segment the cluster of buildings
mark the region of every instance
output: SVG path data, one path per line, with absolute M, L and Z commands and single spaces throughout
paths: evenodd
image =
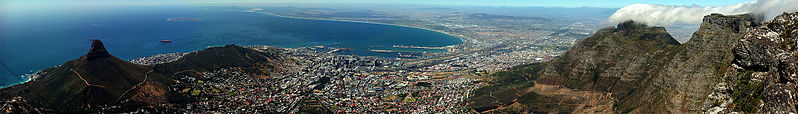
M 412 81 L 401 78 L 390 78 L 393 77 L 400 77 L 391 75 L 381 77 L 379 72 L 378 74 L 361 75 L 356 77 L 346 77 L 342 80 L 333 81 L 321 91 L 314 93 L 319 96 L 323 104 L 329 104 L 336 112 L 355 113 L 361 112 L 376 113 L 384 112 L 405 113 L 434 113 L 438 112 L 455 113 L 467 113 L 469 111 L 464 104 L 468 95 L 474 88 L 479 87 L 475 84 L 473 79 L 465 78 L 452 78 L 431 80 L 419 81 Z
M 173 61 L 174 61 L 189 53 L 169 53 L 167 54 L 159 54 L 154 56 L 138 58 L 136 59 L 131 60 L 129 61 L 136 64 L 147 65 L 152 65 L 170 62 Z
M 212 112 L 216 113 L 227 112 L 242 112 L 255 113 L 278 112 L 282 112 L 287 110 L 298 101 L 301 100 L 300 94 L 310 89 L 307 85 L 313 79 L 305 78 L 285 78 L 281 79 L 265 78 L 255 76 L 245 73 L 240 69 L 228 68 L 210 72 L 206 72 L 202 74 L 204 80 L 186 76 L 181 80 L 195 85 L 184 88 L 179 92 L 193 96 L 199 101 L 187 105 L 186 112 L 195 112 L 199 113 Z
M 277 113 L 300 112 L 307 108 L 307 101 L 314 101 L 318 103 L 318 108 L 323 108 L 328 111 L 353 113 L 362 112 L 378 113 L 383 112 L 416 113 L 446 112 L 457 113 L 464 113 L 469 111 L 463 104 L 468 96 L 469 92 L 478 87 L 474 77 L 467 77 L 467 73 L 432 73 L 440 71 L 419 71 L 402 67 L 403 61 L 394 59 L 330 54 L 302 49 L 283 49 L 280 54 L 291 61 L 284 64 L 271 74 L 261 76 L 247 73 L 239 68 L 225 68 L 208 72 L 203 72 L 198 76 L 183 76 L 179 79 L 185 86 L 175 86 L 174 90 L 197 99 L 196 103 L 186 104 L 185 108 L 178 109 L 188 112 L 218 112 Z M 136 60 L 142 61 L 165 62 L 164 57 L 151 57 Z M 254 47 L 259 50 L 266 50 L 272 47 Z
M 406 113 L 431 113 L 435 112 L 458 113 L 467 113 L 471 111 L 465 105 L 471 91 L 481 86 L 478 82 L 480 78 L 477 73 L 502 70 L 513 66 L 549 60 L 562 52 L 541 50 L 537 47 L 512 47 L 502 48 L 497 51 L 466 54 L 455 56 L 421 67 L 403 65 L 408 62 L 421 61 L 417 59 L 399 59 L 333 54 L 301 48 L 295 49 L 286 49 L 261 46 L 251 46 L 250 49 L 276 51 L 286 62 L 277 67 L 273 73 L 264 75 L 247 73 L 240 68 L 225 68 L 208 72 L 201 72 L 199 76 L 183 76 L 179 81 L 188 86 L 175 86 L 178 91 L 197 100 L 181 109 L 187 112 L 206 112 L 211 111 L 220 112 L 279 113 L 302 112 L 310 108 L 317 108 L 326 111 L 349 113 L 381 113 L 385 112 Z M 174 53 L 160 55 L 131 60 L 139 64 L 155 64 L 173 61 L 186 54 Z
M 275 112 L 279 113 L 302 112 L 311 109 L 345 113 L 381 113 L 385 112 L 400 113 L 470 113 L 465 104 L 471 91 L 481 86 L 480 80 L 483 73 L 506 70 L 514 66 L 525 64 L 547 61 L 561 54 L 572 44 L 590 33 L 592 27 L 582 25 L 566 25 L 572 28 L 562 28 L 566 22 L 555 25 L 541 24 L 543 20 L 524 18 L 510 18 L 497 20 L 493 19 L 478 19 L 458 14 L 443 21 L 427 21 L 421 24 L 391 23 L 426 28 L 439 25 L 448 29 L 434 29 L 454 34 L 463 39 L 465 44 L 447 47 L 450 52 L 425 54 L 423 57 L 415 59 L 401 59 L 344 55 L 334 54 L 335 50 L 326 52 L 303 48 L 293 49 L 280 49 L 285 58 L 292 61 L 283 66 L 278 72 L 265 77 L 242 74 L 240 70 L 228 69 L 206 73 L 207 78 L 201 85 L 199 80 L 187 81 L 199 85 L 184 92 L 202 99 L 201 101 L 190 105 L 190 110 L 197 112 L 213 110 L 224 112 Z M 169 62 L 183 55 L 169 55 L 133 60 L 137 64 L 155 64 Z M 262 46 L 253 46 L 249 48 L 261 50 L 269 50 L 274 48 Z
M 550 50 L 543 50 L 538 47 L 531 47 L 519 49 L 507 47 L 509 48 L 500 49 L 496 51 L 487 53 L 478 53 L 466 54 L 462 56 L 458 56 L 443 60 L 442 64 L 438 64 L 421 68 L 418 70 L 431 72 L 438 71 L 451 71 L 474 70 L 482 72 L 502 71 L 514 66 L 547 61 L 552 59 L 564 51 Z

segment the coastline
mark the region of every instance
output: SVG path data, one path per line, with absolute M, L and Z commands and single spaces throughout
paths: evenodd
M 253 10 L 244 10 L 245 12 L 260 13 L 268 15 L 280 17 L 285 18 L 299 19 L 314 20 L 328 21 L 349 22 L 359 23 L 372 24 L 383 25 L 394 26 L 405 27 L 410 28 L 421 29 L 435 32 L 448 35 L 457 38 L 462 42 L 461 44 L 457 44 L 444 46 L 439 46 L 442 47 L 449 47 L 453 46 L 466 44 L 466 39 L 454 34 L 449 33 L 444 31 L 431 29 L 422 27 L 419 27 L 407 25 L 393 24 L 387 23 L 371 22 L 352 20 L 345 20 L 335 19 L 315 18 L 304 17 L 288 16 L 280 15 L 269 12 Z
M 21 84 L 27 83 L 33 80 L 33 78 L 36 78 L 31 76 L 36 75 L 34 74 L 39 73 L 41 70 L 37 71 L 36 73 L 32 74 L 27 74 L 23 75 L 25 79 L 24 81 L 19 82 L 15 83 L 11 83 L 8 85 L 0 85 L 0 89 L 2 89 L 13 86 Z M 56 67 L 58 66 L 54 66 L 52 67 Z M 50 68 L 49 66 L 48 68 Z
M 357 23 L 372 24 L 381 25 L 394 26 L 411 28 L 427 30 L 430 31 L 444 34 L 458 39 L 461 40 L 461 44 L 456 44 L 443 46 L 439 46 L 439 48 L 443 48 L 446 50 L 444 51 L 452 52 L 449 50 L 444 48 L 451 48 L 454 46 L 466 44 L 466 40 L 465 39 L 453 34 L 444 31 L 431 29 L 422 27 L 419 27 L 407 25 L 393 24 L 385 23 L 371 22 L 351 20 L 323 19 L 325 18 L 311 18 L 301 17 L 287 16 L 279 15 L 269 12 L 261 11 L 247 10 L 243 10 L 246 12 L 259 13 L 274 16 L 285 18 L 299 19 L 312 20 L 331 21 L 342 22 L 350 22 Z M 33 75 L 37 75 L 40 72 L 46 69 L 61 66 L 59 65 L 55 65 L 57 66 L 52 66 L 43 68 L 31 74 L 25 74 L 22 76 L 25 80 L 13 83 L 7 83 L 7 85 L 0 85 L 0 89 L 1 89 L 30 82 L 35 80 L 35 79 L 39 77 Z M 156 55 L 146 56 L 148 57 L 160 55 L 162 54 L 154 54 Z M 205 48 L 210 47 L 217 47 L 215 46 L 208 46 Z M 191 52 L 194 52 L 199 51 L 198 49 Z

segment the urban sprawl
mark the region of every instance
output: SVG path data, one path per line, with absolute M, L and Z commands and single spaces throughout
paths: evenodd
M 377 113 L 386 112 L 409 113 L 431 113 L 435 112 L 456 113 L 467 113 L 472 112 L 464 106 L 471 92 L 485 84 L 480 83 L 484 76 L 497 71 L 504 71 L 514 66 L 547 61 L 559 55 L 581 36 L 587 36 L 593 29 L 582 23 L 563 24 L 564 28 L 546 27 L 540 24 L 527 24 L 523 27 L 542 28 L 529 31 L 518 31 L 519 25 L 533 21 L 528 18 L 508 18 L 500 21 L 507 23 L 502 25 L 494 23 L 474 24 L 481 20 L 449 19 L 454 21 L 434 21 L 428 20 L 421 23 L 405 23 L 397 22 L 393 24 L 430 28 L 431 24 L 445 27 L 445 29 L 430 29 L 442 32 L 449 33 L 463 39 L 464 44 L 442 47 L 394 46 L 408 48 L 425 48 L 446 49 L 448 52 L 432 53 L 425 53 L 411 57 L 391 58 L 335 54 L 337 52 L 350 50 L 327 46 L 317 46 L 298 48 L 280 48 L 264 46 L 247 46 L 260 51 L 276 50 L 286 62 L 272 74 L 268 76 L 257 76 L 245 73 L 241 69 L 227 68 L 201 73 L 206 79 L 202 80 L 189 76 L 178 77 L 180 81 L 193 86 L 173 88 L 183 93 L 200 98 L 198 102 L 189 104 L 181 111 L 203 113 L 208 111 L 229 112 L 280 112 L 285 113 L 311 110 L 328 111 L 344 113 Z M 148 65 L 164 63 L 180 58 L 185 53 L 170 53 L 130 60 L 131 62 Z M 344 19 L 322 18 L 333 20 L 345 20 L 375 22 L 374 20 L 353 18 Z M 290 13 L 281 14 L 299 17 Z M 491 15 L 479 14 L 484 17 Z M 458 16 L 449 16 L 450 19 Z M 465 16 L 475 16 L 471 14 Z

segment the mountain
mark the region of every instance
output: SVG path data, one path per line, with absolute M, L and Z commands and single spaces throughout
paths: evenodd
M 6 88 L 1 89 L 2 96 L 0 98 L 6 98 L 18 96 L 22 96 L 33 106 L 39 107 L 46 111 L 63 112 L 80 112 L 90 110 L 99 110 L 100 106 L 120 103 L 129 99 L 132 104 L 155 104 L 168 102 L 170 92 L 169 87 L 174 81 L 163 75 L 152 72 L 152 67 L 134 64 L 120 59 L 110 54 L 105 48 L 100 40 L 94 40 L 92 46 L 87 54 L 75 60 L 69 61 L 59 66 L 46 69 L 39 73 L 41 76 L 32 81 Z
M 227 45 L 225 46 L 208 48 L 200 51 L 190 53 L 175 61 L 167 63 L 155 65 L 155 71 L 159 73 L 172 75 L 180 73 L 186 73 L 190 74 L 200 72 L 212 71 L 219 68 L 239 67 L 246 68 L 245 70 L 249 73 L 253 73 L 262 76 L 267 76 L 272 72 L 280 69 L 275 69 L 278 64 L 279 57 L 275 51 L 263 51 L 263 52 L 234 45 Z
M 732 62 L 736 58 L 733 50 L 740 40 L 745 37 L 749 30 L 760 25 L 758 18 L 749 14 L 727 16 L 718 14 L 706 15 L 700 28 L 687 43 L 679 44 L 661 27 L 649 27 L 643 24 L 632 22 L 619 23 L 616 27 L 602 28 L 592 36 L 578 42 L 565 53 L 549 62 L 520 66 L 507 71 L 492 74 L 488 86 L 476 90 L 468 103 L 468 107 L 479 112 L 547 112 L 580 113 L 695 113 L 706 111 L 717 101 L 711 99 L 718 90 L 712 87 L 722 84 L 733 67 Z
M 183 77 L 173 77 L 173 75 L 184 73 L 202 76 L 203 72 L 213 71 L 218 69 L 235 67 L 253 74 L 260 74 L 260 76 L 266 76 L 275 71 L 276 67 L 280 63 L 277 51 L 273 50 L 260 51 L 233 45 L 228 45 L 220 47 L 213 47 L 188 54 L 175 61 L 149 66 L 135 64 L 120 59 L 110 54 L 105 48 L 100 40 L 93 40 L 92 46 L 87 54 L 75 60 L 68 61 L 62 65 L 45 69 L 37 73 L 37 77 L 30 81 L 22 84 L 0 89 L 0 107 L 7 111 L 24 113 L 28 112 L 65 113 L 110 112 L 129 112 L 144 109 L 148 112 L 172 112 L 180 110 L 171 107 L 179 107 L 194 101 L 198 98 L 190 96 L 186 93 L 177 91 L 176 88 L 183 88 L 196 86 L 189 83 L 178 80 Z

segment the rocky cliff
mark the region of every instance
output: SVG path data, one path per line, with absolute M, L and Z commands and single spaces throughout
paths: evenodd
M 728 69 L 723 81 L 716 84 L 713 89 L 716 91 L 709 95 L 712 104 L 707 103 L 704 107 L 711 107 L 708 112 L 717 113 L 741 112 L 778 113 L 795 113 L 798 102 L 796 96 L 796 81 L 798 81 L 797 69 L 798 51 L 796 45 L 798 41 L 798 12 L 777 16 L 774 20 L 762 22 L 760 26 L 748 28 L 748 31 L 740 41 L 734 44 L 733 51 L 734 58 Z
M 794 40 L 784 39 L 758 39 L 754 42 L 747 40 L 758 37 L 755 33 L 771 36 L 792 37 L 796 35 L 783 35 L 794 31 L 791 24 L 796 20 L 790 16 L 781 16 L 774 21 L 781 19 L 786 21 L 760 23 L 757 17 L 748 14 L 728 16 L 717 14 L 705 16 L 700 28 L 687 43 L 677 44 L 662 27 L 652 27 L 632 22 L 624 22 L 615 27 L 604 28 L 584 40 L 580 41 L 559 57 L 549 62 L 530 65 L 504 72 L 495 73 L 488 86 L 476 90 L 468 106 L 478 112 L 530 112 L 605 113 L 613 112 L 630 113 L 696 113 L 710 111 L 711 107 L 727 106 L 719 109 L 728 109 L 728 111 L 756 112 L 756 110 L 737 110 L 741 107 L 750 106 L 764 110 L 795 110 L 795 103 L 780 103 L 787 101 L 794 101 L 794 90 L 783 88 L 795 88 L 788 83 L 793 75 L 795 67 L 791 66 L 795 60 L 777 58 L 795 58 L 790 51 L 773 50 L 780 47 L 788 50 L 796 48 Z M 729 84 L 727 80 L 741 77 L 732 63 L 741 64 L 742 69 L 754 69 L 759 72 L 772 72 L 779 75 L 764 80 L 775 83 L 760 87 L 755 84 Z M 764 88 L 774 88 L 757 92 L 764 95 L 765 106 L 793 108 L 762 108 L 756 103 L 734 106 L 730 97 L 719 97 L 719 94 L 731 94 L 743 90 L 758 90 Z M 738 100 L 757 101 L 757 99 L 749 100 L 744 98 L 756 98 L 756 95 L 738 95 Z M 762 30 L 752 29 L 766 27 L 776 32 L 756 32 Z M 746 86 L 737 88 L 721 86 L 741 85 Z M 766 99 L 781 99 L 770 101 L 778 103 L 771 103 Z M 760 45 L 773 45 L 772 48 Z M 725 90 L 717 88 L 732 88 Z

